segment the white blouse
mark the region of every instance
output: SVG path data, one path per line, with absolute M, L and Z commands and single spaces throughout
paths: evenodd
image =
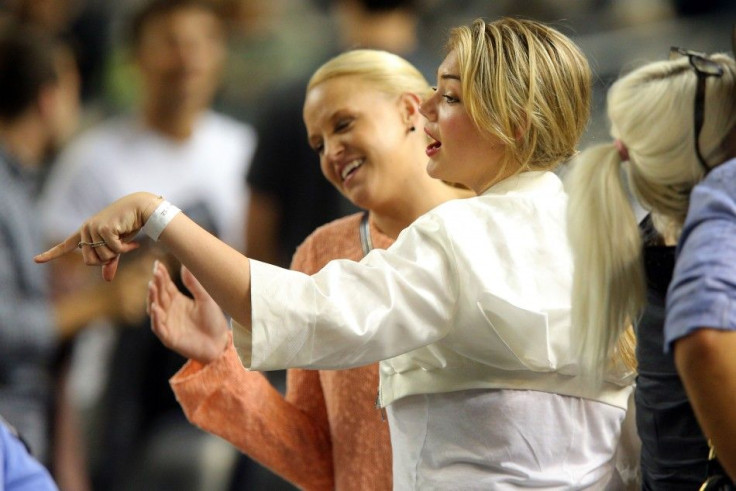
M 245 367 L 262 370 L 296 367 L 328 369 L 358 366 L 381 359 L 381 404 L 389 406 L 397 488 L 434 487 L 445 471 L 459 466 L 467 477 L 463 489 L 474 483 L 514 482 L 520 485 L 547 483 L 567 489 L 611 481 L 611 463 L 630 388 L 624 374 L 608 371 L 603 388 L 580 376 L 577 352 L 581 336 L 569 324 L 572 260 L 566 234 L 566 195 L 558 178 L 550 172 L 526 172 L 497 183 L 481 196 L 446 203 L 429 212 L 403 231 L 391 249 L 373 251 L 360 262 L 333 261 L 312 277 L 251 261 L 252 333 L 234 325 L 235 343 Z M 467 420 L 470 407 L 486 418 Z M 551 482 L 537 479 L 554 475 Z M 510 476 L 517 481 L 502 481 Z

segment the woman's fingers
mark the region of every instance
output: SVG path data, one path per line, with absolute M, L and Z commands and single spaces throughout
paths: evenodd
M 161 309 L 157 303 L 153 303 L 150 310 L 151 328 L 154 333 L 161 341 L 167 348 L 169 344 L 168 333 L 165 322 L 165 312 Z
M 79 231 L 70 236 L 64 241 L 56 245 L 44 252 L 35 256 L 33 260 L 37 263 L 45 263 L 58 258 L 76 249 L 81 239 Z
M 157 270 L 158 268 L 158 262 L 156 262 L 154 267 L 153 276 L 149 290 L 153 292 L 153 303 L 161 306 L 165 309 L 168 308 L 169 301 L 169 297 L 166 291 L 166 287 L 161 275 Z
M 149 290 L 148 311 L 151 321 L 151 327 L 154 333 L 164 344 L 168 346 L 168 330 L 165 323 L 167 318 L 166 310 L 167 306 L 162 305 L 161 289 L 154 278 L 149 284 Z
M 92 246 L 96 245 L 92 238 L 88 227 L 84 226 L 80 229 L 80 241 L 78 245 L 81 251 L 83 259 L 85 264 L 89 265 L 102 264 Z
M 146 308 L 146 312 L 150 317 L 151 313 L 151 305 L 156 302 L 156 290 L 155 283 L 150 279 L 147 286 Z
M 164 322 L 167 317 L 167 313 L 168 305 L 164 304 L 160 293 L 161 289 L 155 280 L 149 281 L 148 290 L 147 312 L 151 318 L 151 326 L 157 334 L 160 333 Z
M 168 311 L 178 296 L 182 295 L 174 282 L 171 278 L 167 269 L 160 261 L 155 261 L 154 266 L 153 283 L 155 287 L 156 295 L 156 304 L 164 311 Z
M 114 243 L 109 243 L 100 235 L 95 236 L 90 233 L 89 229 L 85 226 L 62 242 L 42 253 L 34 256 L 34 262 L 39 263 L 45 263 L 56 259 L 76 249 L 81 249 L 83 259 L 86 265 L 102 265 L 102 277 L 107 281 L 113 281 L 118 267 L 120 254 L 126 253 L 136 249 L 141 245 L 135 242 L 129 242 L 125 240 L 132 240 L 132 236 L 128 236 L 121 239 L 116 239 Z
M 201 284 L 198 280 L 189 269 L 182 265 L 181 268 L 181 277 L 184 284 L 192 294 L 194 298 L 198 300 L 204 297 L 209 297 L 209 295 Z
M 97 254 L 102 263 L 107 262 L 115 256 L 129 252 L 139 247 L 139 244 L 133 241 L 137 234 L 137 230 L 134 232 L 122 232 L 116 228 L 112 228 L 103 224 L 98 225 L 89 221 L 86 226 L 90 229 L 90 235 L 97 238 L 93 248 Z
M 157 261 L 154 264 L 154 282 L 157 288 L 157 292 L 158 302 L 163 309 L 168 309 L 176 296 L 179 292 L 177 287 L 171 279 L 165 266 L 161 262 Z
M 88 251 L 95 255 L 100 264 L 104 264 L 109 262 L 119 255 L 119 252 L 115 252 L 112 248 L 116 246 L 116 242 L 120 242 L 118 238 L 108 233 L 103 233 L 103 228 L 94 226 L 90 220 L 82 228 L 81 235 L 84 242 L 82 247 L 83 251 Z
M 118 255 L 113 258 L 113 259 L 102 265 L 102 276 L 104 280 L 109 282 L 113 280 L 117 270 L 120 256 Z

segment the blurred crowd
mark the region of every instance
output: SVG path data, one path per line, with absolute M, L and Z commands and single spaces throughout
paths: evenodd
M 448 29 L 478 17 L 522 16 L 551 23 L 577 41 L 595 69 L 594 114 L 582 146 L 607 136 L 602 102 L 608 85 L 622 73 L 640 63 L 663 57 L 671 43 L 707 52 L 726 51 L 736 8 L 729 0 L 530 0 L 526 2 L 469 0 L 1 0 L 0 27 L 19 25 L 40 38 L 24 48 L 56 65 L 62 89 L 34 119 L 12 128 L 0 124 L 0 158 L 16 161 L 28 173 L 17 181 L 29 189 L 27 195 L 14 196 L 9 182 L 1 183 L 7 201 L 28 203 L 24 221 L 34 224 L 24 242 L 9 239 L 15 229 L 3 230 L 0 281 L 0 414 L 25 436 L 34 455 L 50 469 L 61 490 L 172 489 L 182 490 L 291 489 L 289 485 L 240 454 L 225 442 L 188 424 L 167 383 L 185 360 L 162 347 L 147 327 L 145 292 L 155 258 L 178 270 L 174 260 L 150 243 L 125 259 L 116 282 L 108 285 L 78 261 L 62 261 L 49 268 L 18 263 L 72 233 L 85 218 L 121 196 L 154 185 L 204 227 L 250 257 L 287 267 L 297 245 L 316 227 L 356 210 L 323 178 L 306 138 L 301 109 L 310 72 L 331 56 L 348 48 L 367 47 L 387 50 L 407 58 L 433 83 Z M 13 120 L 11 105 L 21 97 L 5 87 L 0 119 Z M 20 76 L 42 80 L 31 69 L 16 65 Z M 283 390 L 283 374 L 274 373 L 270 381 Z M 40 327 L 13 334 L 31 321 Z M 19 299 L 32 296 L 36 303 L 21 304 Z

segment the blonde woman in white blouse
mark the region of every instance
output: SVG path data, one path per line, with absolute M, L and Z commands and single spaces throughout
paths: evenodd
M 389 250 L 371 252 L 362 262 L 334 261 L 312 277 L 247 259 L 208 234 L 170 204 L 148 193 L 137 193 L 121 199 L 89 220 L 68 240 L 36 258 L 41 263 L 80 247 L 86 264 L 102 264 L 104 278 L 113 279 L 119 255 L 135 247 L 128 241 L 141 227 L 160 242 L 194 273 L 210 294 L 233 319 L 235 343 L 245 367 L 258 371 L 289 367 L 344 368 L 382 360 L 378 403 L 388 409 L 394 458 L 394 482 L 397 489 L 424 488 L 487 489 L 506 485 L 568 489 L 616 487 L 613 459 L 630 388 L 610 349 L 581 354 L 584 339 L 597 333 L 579 332 L 570 324 L 572 260 L 566 236 L 566 195 L 552 168 L 572 155 L 589 116 L 591 72 L 580 50 L 566 36 L 537 22 L 506 19 L 454 29 L 448 43 L 448 54 L 438 70 L 438 89 L 420 108 L 426 119 L 428 173 L 433 177 L 467 186 L 479 196 L 441 204 L 408 227 Z M 318 137 L 322 165 L 347 166 L 361 159 L 344 151 L 337 131 Z M 165 328 L 171 298 L 157 289 L 163 274 L 154 273 L 152 315 L 157 328 Z M 362 186 L 358 173 L 350 185 Z

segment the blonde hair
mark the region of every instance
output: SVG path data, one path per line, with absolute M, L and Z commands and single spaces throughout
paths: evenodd
M 505 148 L 503 167 L 512 162 L 518 163 L 521 170 L 549 170 L 575 153 L 576 146 L 589 118 L 591 93 L 591 72 L 586 58 L 572 41 L 558 31 L 534 21 L 503 18 L 488 24 L 479 18 L 470 25 L 452 29 L 446 50 L 455 52 L 458 60 L 465 107 L 477 127 L 501 141 Z
M 646 290 L 642 257 L 642 241 L 629 193 L 651 212 L 654 225 L 660 234 L 672 241 L 679 236 L 687 211 L 691 189 L 705 174 L 695 154 L 693 115 L 697 76 L 686 58 L 676 60 L 650 63 L 619 79 L 609 90 L 607 103 L 612 135 L 624 143 L 628 151 L 628 161 L 623 165 L 616 144 L 602 144 L 584 151 L 574 163 L 568 178 L 569 200 L 569 234 L 575 258 L 572 320 L 583 342 L 582 354 L 588 367 L 600 369 L 606 357 L 615 352 L 620 333 L 628 324 L 637 320 L 646 301 Z M 728 137 L 736 124 L 736 63 L 727 55 L 715 55 L 710 58 L 723 68 L 723 77 L 707 77 L 704 124 L 700 139 L 701 150 L 710 168 L 728 159 Z
M 379 90 L 390 95 L 400 95 L 404 93 L 413 93 L 422 98 L 427 96 L 431 91 L 429 84 L 421 73 L 410 63 L 399 56 L 385 51 L 368 49 L 358 49 L 345 52 L 329 60 L 316 70 L 312 76 L 307 86 L 307 92 L 317 85 L 331 79 L 348 76 L 354 76 L 373 84 Z

